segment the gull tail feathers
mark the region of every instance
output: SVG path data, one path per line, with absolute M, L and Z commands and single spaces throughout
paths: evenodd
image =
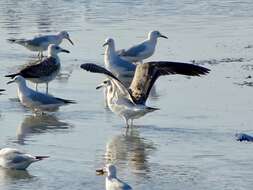
M 20 75 L 20 73 L 17 73 L 13 74 L 5 75 L 5 77 L 15 78 L 13 77 Z
M 147 107 L 146 106 L 146 110 L 149 112 L 151 112 L 155 111 L 160 110 L 159 108 Z
M 67 104 L 76 104 L 77 102 L 73 100 L 64 99 L 60 98 L 55 98 L 58 100 L 63 102 Z
M 35 156 L 35 159 L 39 161 L 45 159 L 50 157 L 48 156 Z
M 26 43 L 26 40 L 22 39 L 18 39 L 12 38 L 11 39 L 7 39 L 8 42 L 10 43 L 14 43 L 18 44 L 23 45 Z

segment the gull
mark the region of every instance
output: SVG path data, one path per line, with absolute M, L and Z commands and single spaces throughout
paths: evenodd
M 113 73 L 114 75 L 125 82 L 125 78 L 129 78 L 132 80 L 136 67 L 136 65 L 121 58 L 118 54 L 115 49 L 115 43 L 113 39 L 111 38 L 107 38 L 104 43 L 103 46 L 106 46 L 105 51 L 104 57 L 104 61 L 106 69 Z
M 129 126 L 129 120 L 131 120 L 131 127 L 133 124 L 133 120 L 141 117 L 151 112 L 158 110 L 158 108 L 154 108 L 146 106 L 146 101 L 149 95 L 151 89 L 154 84 L 159 77 L 163 75 L 178 74 L 192 76 L 198 76 L 207 74 L 210 70 L 206 68 L 192 64 L 175 62 L 161 61 L 155 62 L 149 62 L 137 65 L 134 77 L 129 88 L 124 86 L 123 82 L 119 79 L 112 73 L 106 69 L 102 67 L 95 64 L 90 63 L 82 64 L 81 68 L 89 72 L 98 73 L 106 75 L 109 79 L 104 81 L 97 89 L 101 87 L 106 87 L 108 92 L 107 95 L 107 100 L 108 106 L 110 110 L 124 119 L 127 129 Z
M 107 174 L 105 182 L 106 190 L 132 190 L 131 186 L 130 186 L 126 183 L 119 179 L 117 177 L 116 173 L 117 171 L 115 166 L 111 164 L 107 164 L 105 168 L 96 170 L 97 174 L 100 175 Z
M 121 57 L 122 58 L 130 62 L 141 62 L 141 64 L 143 60 L 148 58 L 152 56 L 154 53 L 156 47 L 157 41 L 158 38 L 160 37 L 168 39 L 167 37 L 163 35 L 158 31 L 150 31 L 147 39 L 139 44 L 133 46 L 126 50 L 125 49 L 121 50 L 118 51 L 118 53 Z
M 37 51 L 39 52 L 39 56 L 43 57 L 43 51 L 45 51 L 47 50 L 49 45 L 52 44 L 54 44 L 59 45 L 62 41 L 63 39 L 67 39 L 73 46 L 74 44 L 71 40 L 67 31 L 62 31 L 54 35 L 42 35 L 35 37 L 32 39 L 17 39 L 11 38 L 13 39 L 7 39 L 9 42 L 14 43 L 21 45 L 25 47 L 31 51 Z
M 4 77 L 9 77 L 13 78 L 18 75 L 20 75 L 27 79 L 36 84 L 36 92 L 38 83 L 46 83 L 46 91 L 48 94 L 48 83 L 54 79 L 55 79 L 59 72 L 61 67 L 60 60 L 57 54 L 61 52 L 70 53 L 68 50 L 63 49 L 60 47 L 54 44 L 50 44 L 48 47 L 48 54 L 47 58 L 44 59 L 35 64 L 26 66 L 26 67 L 22 69 L 18 72 L 14 74 L 7 75 Z
M 41 93 L 33 90 L 28 87 L 27 87 L 25 79 L 21 76 L 17 75 L 19 76 L 13 77 L 15 78 L 7 83 L 7 84 L 14 83 L 14 82 L 18 84 L 18 97 L 22 105 L 24 105 L 26 107 L 30 108 L 36 112 L 37 111 L 54 111 L 58 110 L 59 107 L 65 105 L 72 103 L 75 103 L 75 101 L 58 98 L 50 95 Z
M 0 149 L 0 166 L 1 166 L 8 169 L 23 170 L 24 170 L 31 164 L 35 162 L 40 161 L 46 158 L 49 158 L 49 156 L 33 156 L 29 154 L 23 152 L 19 150 L 12 148 L 2 148 L 4 149 Z

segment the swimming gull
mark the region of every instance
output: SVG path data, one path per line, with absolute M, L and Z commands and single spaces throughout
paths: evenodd
M 147 39 L 139 44 L 133 46 L 126 50 L 125 49 L 121 50 L 118 51 L 118 53 L 121 57 L 122 58 L 130 62 L 141 62 L 141 64 L 143 60 L 148 58 L 152 56 L 154 53 L 156 46 L 158 37 L 166 38 L 167 40 L 167 37 L 163 35 L 158 31 L 151 31 L 150 33 L 149 31 L 148 37 Z
M 116 168 L 115 166 L 111 164 L 107 164 L 105 168 L 96 170 L 96 171 L 98 175 L 102 175 L 107 174 L 105 183 L 106 189 L 107 190 L 132 190 L 132 189 L 129 185 L 118 178 L 117 177 Z
M 45 51 L 47 50 L 49 45 L 52 44 L 60 45 L 60 43 L 64 40 L 62 39 L 67 39 L 73 46 L 74 44 L 70 38 L 70 37 L 67 31 L 62 31 L 54 35 L 43 35 L 37 36 L 32 39 L 17 39 L 11 38 L 13 39 L 7 39 L 9 42 L 14 43 L 21 45 L 25 47 L 31 51 L 35 51 L 39 52 L 39 56 L 42 57 L 43 57 L 43 51 Z
M 1 166 L 8 169 L 24 170 L 31 164 L 35 162 L 40 161 L 46 158 L 49 158 L 49 156 L 33 156 L 29 154 L 23 152 L 19 150 L 12 148 L 2 148 L 4 149 L 0 149 L 0 166 Z
M 89 63 L 83 64 L 81 66 L 82 69 L 95 73 L 105 74 L 109 79 L 105 81 L 99 86 L 96 88 L 106 87 L 108 92 L 107 95 L 107 99 L 108 105 L 111 111 L 123 118 L 126 124 L 127 129 L 129 126 L 129 120 L 131 120 L 131 125 L 133 125 L 133 120 L 141 117 L 145 115 L 159 109 L 155 108 L 149 107 L 145 105 L 151 89 L 155 82 L 159 77 L 163 75 L 178 74 L 192 76 L 198 76 L 207 74 L 210 70 L 206 68 L 192 64 L 175 62 L 161 61 L 155 62 L 149 62 L 142 64 L 138 64 L 136 69 L 135 74 L 129 89 L 112 73 L 106 69 L 98 65 Z
M 48 57 L 38 62 L 37 64 L 29 65 L 24 68 L 18 72 L 14 74 L 7 75 L 4 77 L 9 77 L 13 78 L 18 75 L 20 75 L 27 79 L 36 84 L 36 92 L 37 90 L 37 84 L 40 83 L 46 83 L 46 91 L 48 94 L 48 83 L 54 79 L 55 79 L 59 72 L 61 67 L 60 60 L 57 54 L 61 52 L 70 53 L 68 50 L 63 49 L 56 45 L 52 44 L 51 43 L 48 47 Z
M 34 111 L 37 112 L 37 111 L 41 112 L 46 111 L 54 111 L 58 110 L 59 107 L 65 105 L 72 103 L 74 103 L 76 102 L 72 100 L 68 100 L 59 98 L 46 94 L 35 91 L 27 87 L 25 79 L 21 76 L 18 75 L 12 80 L 7 83 L 8 84 L 12 83 L 14 82 L 18 84 L 18 96 L 21 103 L 23 105 L 26 107 L 30 108 Z

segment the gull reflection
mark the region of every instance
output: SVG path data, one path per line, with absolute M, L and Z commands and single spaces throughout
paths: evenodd
M 13 181 L 24 180 L 29 180 L 33 178 L 35 176 L 30 175 L 28 171 L 24 170 L 13 170 L 7 169 L 0 167 L 0 184 L 2 185 L 10 183 L 13 183 Z
M 59 120 L 55 115 L 43 114 L 39 114 L 41 115 L 30 115 L 26 117 L 25 118 L 21 124 L 17 129 L 17 139 L 19 144 L 25 144 L 25 141 L 28 136 L 34 134 L 38 134 L 47 132 L 47 131 L 64 129 L 68 129 L 70 125 L 68 123 L 60 121 Z
M 141 173 L 145 175 L 146 174 L 150 171 L 149 161 L 149 157 L 152 152 L 154 152 L 155 148 L 154 144 L 151 142 L 139 136 L 139 133 L 133 129 L 124 135 L 119 135 L 115 136 L 109 140 L 106 146 L 106 154 L 105 152 L 106 163 L 121 164 L 127 165 L 132 169 L 134 173 Z

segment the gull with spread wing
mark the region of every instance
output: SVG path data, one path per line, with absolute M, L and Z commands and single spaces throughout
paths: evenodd
M 102 67 L 95 64 L 87 63 L 81 65 L 81 68 L 85 70 L 90 72 L 103 74 L 107 76 L 109 80 L 106 80 L 99 86 L 96 88 L 106 87 L 108 92 L 107 95 L 107 102 L 109 107 L 111 111 L 123 118 L 125 121 L 127 129 L 129 126 L 129 120 L 131 120 L 131 125 L 133 124 L 133 120 L 141 117 L 145 115 L 159 109 L 146 106 L 146 101 L 149 95 L 151 89 L 155 82 L 160 76 L 165 75 L 178 74 L 192 76 L 198 76 L 207 74 L 210 70 L 206 68 L 192 64 L 175 62 L 161 61 L 155 62 L 149 62 L 142 64 L 137 65 L 135 72 L 134 77 L 129 88 L 126 87 L 113 73 Z

